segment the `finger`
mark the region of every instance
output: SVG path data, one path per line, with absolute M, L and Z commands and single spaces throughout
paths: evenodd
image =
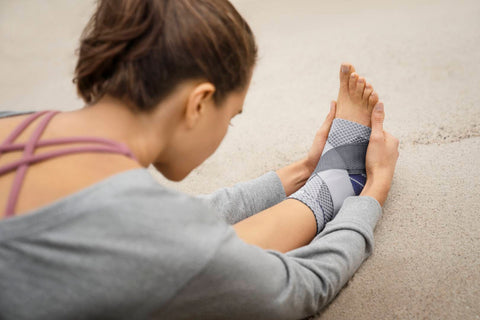
M 336 109 L 336 105 L 337 105 L 336 101 L 332 100 L 330 104 L 330 110 L 327 116 L 327 120 L 333 121 L 334 117 L 335 117 Z
M 330 130 L 331 125 L 335 117 L 336 109 L 336 101 L 331 101 L 330 106 L 330 110 L 323 123 L 319 131 L 323 133 L 321 134 L 327 135 Z
M 371 118 L 372 126 L 372 134 L 383 134 L 383 124 L 385 116 L 384 110 L 384 106 L 383 102 L 378 102 L 375 106 L 373 111 L 372 114 L 372 120 Z

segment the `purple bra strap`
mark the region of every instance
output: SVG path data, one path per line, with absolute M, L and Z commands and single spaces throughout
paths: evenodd
M 20 190 L 22 184 L 29 164 L 35 163 L 63 155 L 84 152 L 94 152 L 119 153 L 138 161 L 126 145 L 117 142 L 102 138 L 92 137 L 79 137 L 52 139 L 39 142 L 40 138 L 49 122 L 59 111 L 44 111 L 33 114 L 22 122 L 9 136 L 0 146 L 0 157 L 3 152 L 25 149 L 22 159 L 13 162 L 0 168 L 0 175 L 13 170 L 17 169 L 17 171 L 7 203 L 6 214 L 7 217 L 13 215 Z M 56 150 L 38 155 L 34 155 L 36 146 L 45 146 L 70 143 L 88 143 L 99 143 L 107 145 L 103 147 L 99 146 L 79 147 L 62 150 Z M 48 114 L 41 122 L 32 135 L 27 143 L 23 144 L 13 144 L 12 142 L 36 119 L 44 114 Z
M 29 125 L 39 117 L 48 112 L 49 111 L 41 111 L 43 112 L 38 112 L 31 115 L 24 120 L 4 141 L 0 146 L 0 157 L 2 154 L 2 147 L 10 145 Z

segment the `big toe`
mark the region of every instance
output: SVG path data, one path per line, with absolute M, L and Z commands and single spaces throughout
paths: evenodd
M 342 88 L 348 89 L 349 84 L 350 76 L 355 70 L 355 69 L 351 64 L 347 63 L 343 63 L 341 66 L 340 73 L 340 84 Z
M 352 96 L 355 94 L 357 83 L 357 81 L 359 77 L 357 73 L 351 73 L 350 77 L 349 78 L 349 95 Z

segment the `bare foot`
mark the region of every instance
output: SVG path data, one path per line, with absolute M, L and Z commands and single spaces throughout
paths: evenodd
M 371 115 L 373 108 L 378 101 L 378 95 L 374 90 L 372 85 L 366 82 L 365 78 L 361 77 L 355 72 L 355 68 L 351 65 L 347 63 L 341 65 L 340 76 L 340 88 L 337 101 L 336 118 L 339 118 L 359 123 L 366 126 L 371 127 Z

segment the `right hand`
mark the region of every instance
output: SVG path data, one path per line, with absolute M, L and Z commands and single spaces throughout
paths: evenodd
M 378 102 L 372 113 L 372 131 L 366 157 L 366 161 L 367 183 L 361 195 L 368 195 L 374 197 L 383 206 L 391 186 L 392 181 L 397 160 L 399 156 L 398 148 L 399 144 L 399 140 L 387 132 L 383 130 L 383 124 L 385 116 L 383 102 Z

